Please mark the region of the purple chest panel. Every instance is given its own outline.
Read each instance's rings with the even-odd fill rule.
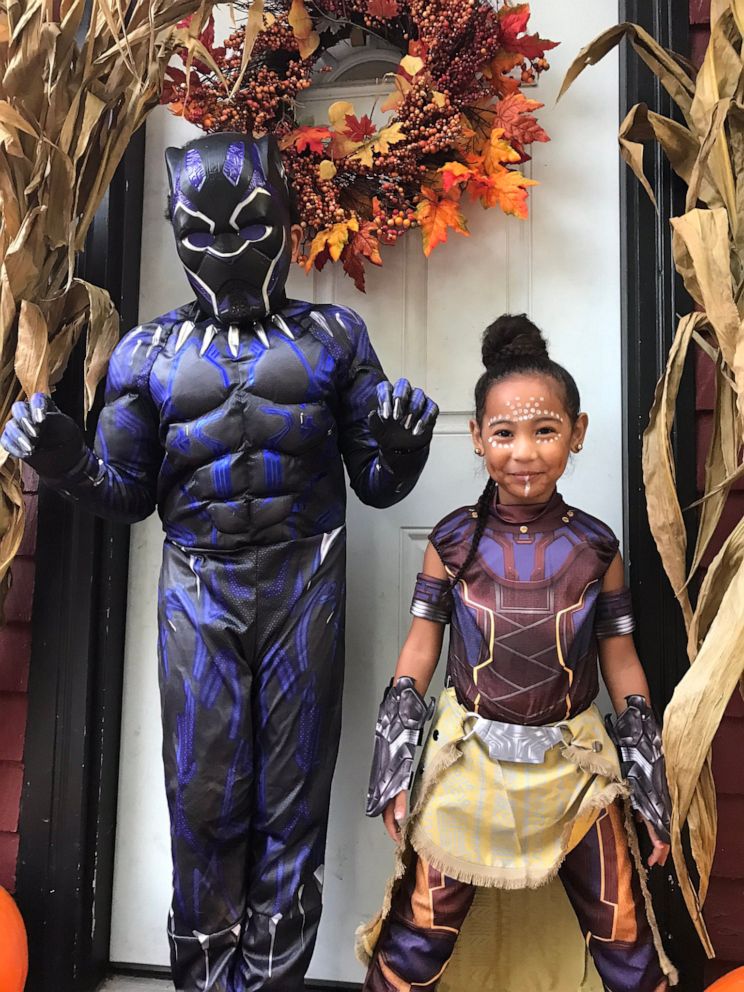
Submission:
[[[526,524],[503,522],[494,512],[486,527],[475,559],[453,592],[453,612],[447,672],[463,706],[488,718],[511,723],[539,725],[558,721],[587,708],[598,692],[597,646],[594,628],[597,597],[604,574],[618,547],[609,528],[580,511],[573,511],[556,495],[536,519]],[[431,535],[445,566],[454,573],[466,556],[476,521],[467,507],[448,516]]]

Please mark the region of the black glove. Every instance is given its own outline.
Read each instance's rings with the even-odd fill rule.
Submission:
[[[28,463],[42,478],[57,479],[63,478],[74,469],[85,462],[89,454],[82,430],[71,418],[61,412],[49,397],[41,393],[35,393],[29,400],[15,403],[12,408],[11,415],[0,438],[0,443],[11,455]]]
[[[394,386],[389,382],[380,382],[377,387],[377,410],[372,411],[369,418],[371,432],[382,452],[407,452],[419,450],[429,445],[439,411],[438,406],[419,388],[413,389],[407,379],[399,379]]]
[[[434,711],[435,701],[432,696],[428,705],[415,688],[415,679],[402,675],[395,685],[391,684],[386,688],[379,711],[375,731],[375,744],[367,798],[366,815],[377,816],[398,793],[409,788],[411,783],[416,746],[421,743],[423,727]]]
[[[670,827],[671,805],[666,778],[661,733],[654,715],[643,696],[633,695],[626,697],[627,707],[618,717],[606,716],[605,721],[608,732],[619,751],[622,771],[630,786],[632,806],[651,824],[661,841],[668,844],[670,840]]]

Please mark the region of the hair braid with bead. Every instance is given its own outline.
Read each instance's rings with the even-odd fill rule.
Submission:
[[[458,570],[451,582],[451,588],[455,587],[476,556],[478,547],[486,526],[489,510],[496,491],[496,483],[494,479],[489,477],[485,487],[476,505],[477,513],[477,519],[469,551],[463,563]]]

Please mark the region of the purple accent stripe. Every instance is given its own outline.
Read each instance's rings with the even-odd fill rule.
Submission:
[[[197,149],[192,148],[187,151],[185,158],[185,170],[190,183],[197,191],[200,191],[206,179],[206,173],[202,159]]]
[[[253,171],[249,185],[250,192],[257,187],[267,187],[268,183],[263,167],[258,147],[255,143],[251,145],[251,156],[253,167]]]
[[[223,173],[228,180],[233,186],[237,186],[242,172],[245,155],[245,146],[243,142],[234,142],[228,147],[223,168]]]

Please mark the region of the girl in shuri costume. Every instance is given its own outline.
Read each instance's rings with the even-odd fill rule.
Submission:
[[[484,372],[476,386],[472,440],[490,476],[477,505],[454,510],[432,530],[411,606],[414,619],[378,717],[367,813],[383,815],[386,828],[398,845],[397,867],[379,915],[358,932],[358,954],[368,966],[363,992],[411,992],[455,987],[443,977],[478,889],[536,889],[558,877],[583,933],[582,974],[562,970],[560,941],[552,923],[536,936],[551,950],[552,977],[544,986],[535,981],[513,992],[570,992],[603,986],[611,992],[662,992],[677,978],[663,951],[648,898],[629,806],[643,819],[653,846],[647,865],[664,864],[668,854],[669,803],[659,729],[650,706],[648,686],[631,637],[634,621],[617,540],[607,525],[565,502],[555,488],[572,453],[581,452],[588,422],[572,375],[550,359],[540,331],[524,316],[503,315],[484,332]],[[467,958],[458,946],[459,972],[470,988],[479,987],[502,949],[492,945],[505,926],[488,913],[475,934],[476,950]],[[416,744],[435,704],[423,698],[437,664],[447,623],[451,625],[446,681],[416,777],[410,816],[405,815]],[[603,722],[593,702],[598,692],[597,656],[617,716]],[[512,992],[511,983],[502,977],[497,992]],[[492,963],[477,971],[484,952]]]

